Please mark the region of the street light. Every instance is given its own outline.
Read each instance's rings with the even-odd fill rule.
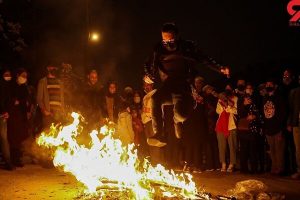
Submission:
[[[100,34],[96,32],[90,32],[89,36],[89,40],[92,42],[98,42],[100,39]]]
[[[89,65],[90,57],[90,50],[91,46],[96,46],[100,39],[102,39],[100,33],[95,31],[96,30],[92,31],[90,21],[90,0],[86,0],[82,1],[85,2],[85,6],[86,24],[85,31],[84,50],[84,66],[88,66]]]

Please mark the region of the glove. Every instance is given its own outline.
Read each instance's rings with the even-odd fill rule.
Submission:
[[[154,78],[153,77],[149,75],[145,75],[143,79],[144,82],[148,84],[153,84],[154,82]]]

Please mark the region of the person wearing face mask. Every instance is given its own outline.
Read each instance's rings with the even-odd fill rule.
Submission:
[[[240,145],[240,171],[243,173],[258,173],[264,172],[264,152],[265,154],[264,147],[264,136],[262,133],[262,117],[260,113],[259,107],[257,105],[257,101],[254,94],[254,89],[252,83],[246,83],[245,95],[242,97],[243,103],[238,112],[239,117],[238,126],[238,137]]]
[[[237,87],[234,91],[238,98],[244,95],[245,93],[246,84],[246,80],[241,78],[240,77],[237,81]]]
[[[59,74],[58,67],[57,67],[53,64],[48,64],[46,68],[47,70],[47,75],[41,79],[40,79],[38,83],[37,94],[37,102],[40,109],[42,113],[43,119],[43,128],[46,129],[50,127],[51,123],[57,123],[62,121],[63,120],[64,110],[65,105],[64,102],[64,89],[63,84],[59,78]]]
[[[262,106],[264,124],[263,125],[263,131],[267,138],[268,143],[270,148],[271,159],[272,163],[271,168],[271,173],[277,175],[282,175],[284,172],[284,157],[285,139],[282,132],[284,124],[286,110],[284,101],[280,95],[277,90],[276,85],[273,79],[268,79],[265,84],[265,88],[267,93],[263,98]]]
[[[153,96],[153,111],[152,116],[153,130],[155,134],[154,136],[148,139],[148,145],[157,146],[161,147],[166,145],[165,139],[166,137],[163,132],[163,111],[162,107],[165,105],[174,105],[174,126],[177,139],[181,137],[183,130],[183,123],[188,117],[192,110],[193,104],[193,100],[191,96],[191,90],[189,81],[193,80],[197,72],[195,67],[198,63],[207,67],[219,68],[219,65],[211,59],[202,54],[197,46],[194,42],[181,39],[179,33],[177,26],[173,23],[165,23],[162,27],[161,31],[162,41],[157,44],[152,54],[144,65],[145,76],[157,82],[161,81],[161,85]],[[160,80],[156,80],[158,76]]]
[[[27,87],[27,80],[28,74],[26,70],[22,68],[17,70],[16,76],[16,80],[12,83],[11,96],[9,105],[9,109],[8,132],[8,139],[10,146],[11,158],[13,165],[19,167],[23,167],[22,159],[23,153],[22,148],[22,144],[27,138],[29,136],[28,131],[28,114],[30,111],[29,95]]]
[[[219,116],[217,121],[215,130],[217,134],[217,138],[219,150],[219,156],[220,162],[222,166],[221,171],[224,172],[233,172],[236,164],[237,139],[237,135],[236,131],[237,127],[235,120],[237,113],[237,102],[238,98],[235,95],[232,86],[228,83],[225,88],[224,94],[220,95],[216,108],[216,112]],[[226,159],[226,155],[227,143],[228,143],[230,154],[230,162],[227,169]]]
[[[15,168],[11,160],[9,142],[7,136],[7,122],[9,119],[9,104],[11,96],[12,78],[11,71],[8,69],[4,69],[1,74],[0,87],[0,139],[0,143],[4,162],[5,160],[5,164],[4,168],[8,170],[14,170]]]
[[[284,127],[287,127],[287,122],[289,113],[292,112],[289,108],[289,95],[291,91],[292,90],[298,86],[296,85],[298,85],[293,72],[291,69],[285,69],[282,74],[282,81],[278,88],[279,92],[283,98],[286,108],[287,109],[284,123],[285,123]],[[292,132],[285,128],[284,130],[283,128],[283,134],[285,138],[286,145],[285,146],[285,169],[286,173],[291,174],[295,172],[297,167],[296,164],[295,148],[294,144],[294,140]]]

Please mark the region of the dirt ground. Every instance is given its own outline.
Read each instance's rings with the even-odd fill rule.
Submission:
[[[21,199],[40,200],[47,199],[56,200],[70,200],[79,196],[83,189],[83,186],[75,180],[73,176],[60,172],[56,169],[49,169],[43,168],[38,165],[26,165],[25,167],[19,168],[15,171],[7,171],[0,169],[0,200],[17,200]],[[195,174],[194,177],[196,182],[199,187],[204,187],[205,191],[214,194],[224,194],[227,190],[232,188],[235,186],[236,182],[249,179],[254,179],[263,181],[268,187],[268,192],[276,192],[285,195],[286,199],[290,199],[295,200],[300,199],[300,181],[291,180],[290,178],[275,177],[268,175],[260,175],[254,176],[242,175],[237,172],[230,174],[218,172],[203,172],[205,173]]]

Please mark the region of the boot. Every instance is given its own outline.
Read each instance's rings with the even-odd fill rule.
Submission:
[[[163,147],[168,143],[164,142],[165,140],[165,139],[161,134],[157,133],[154,136],[147,138],[147,141],[148,145],[158,147]]]

